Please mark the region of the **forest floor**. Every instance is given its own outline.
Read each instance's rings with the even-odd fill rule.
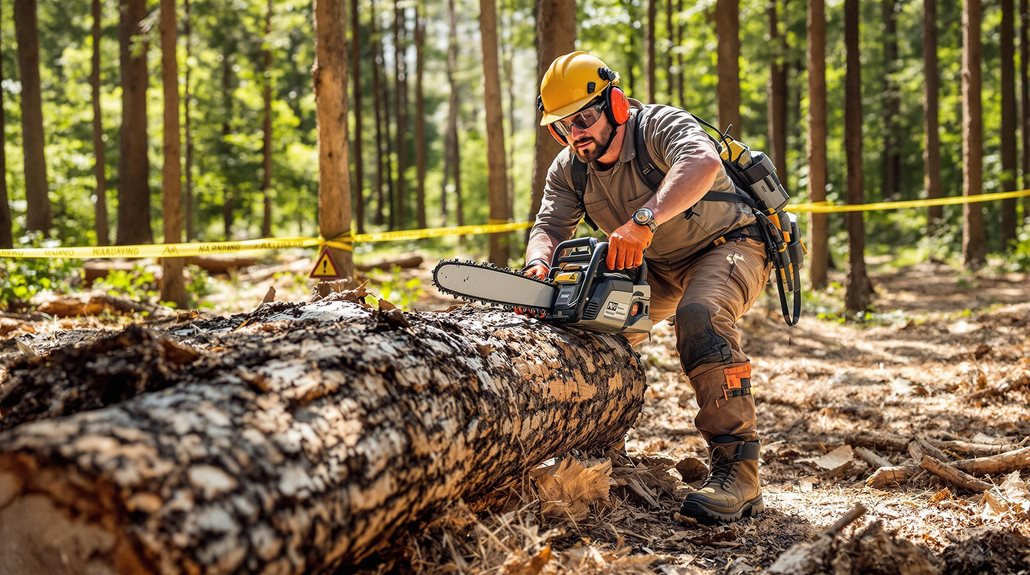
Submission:
[[[457,505],[451,513],[417,532],[398,538],[395,545],[363,566],[369,572],[403,571],[484,573],[621,572],[698,574],[763,572],[784,555],[796,560],[792,572],[883,573],[1030,573],[1030,472],[993,475],[987,493],[971,493],[923,471],[904,482],[869,488],[865,481],[876,470],[857,453],[864,446],[895,465],[913,464],[923,446],[944,446],[941,456],[953,461],[968,456],[943,442],[958,440],[984,445],[1030,445],[1030,298],[1030,276],[996,272],[968,275],[944,264],[924,263],[900,270],[872,264],[877,311],[860,322],[843,320],[833,312],[844,295],[839,287],[807,299],[807,314],[793,330],[784,326],[771,290],[741,322],[753,368],[753,383],[763,444],[761,468],[766,511],[758,517],[723,526],[698,526],[675,513],[690,487],[680,476],[706,460],[704,446],[692,423],[696,408],[688,380],[681,374],[672,327],[663,321],[640,349],[650,387],[641,416],[627,437],[624,454],[582,456],[583,467],[610,475],[611,490],[581,495],[592,502],[572,518],[539,500],[540,476],[562,471],[555,465],[501,491],[492,501]],[[0,318],[0,359],[25,351],[21,341],[40,353],[140,319],[131,315],[106,314],[84,319],[59,319],[30,313]],[[249,311],[257,307],[269,286],[277,287],[279,301],[305,299],[307,261],[252,268],[216,285],[208,297],[216,314]],[[441,310],[454,302],[437,294],[429,281],[433,260],[413,269],[368,272],[371,291],[401,299],[419,311]],[[858,504],[868,511],[833,538],[818,538]],[[575,498],[577,488],[571,480],[563,495]],[[810,548],[787,550],[801,542],[815,542]],[[143,323],[162,321],[155,315]]]

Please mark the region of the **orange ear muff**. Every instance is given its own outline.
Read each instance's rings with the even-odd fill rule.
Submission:
[[[568,142],[566,138],[558,132],[553,126],[549,124],[547,128],[552,137],[562,146],[567,146]]]
[[[609,112],[609,119],[616,125],[621,125],[627,122],[630,116],[630,105],[627,97],[621,88],[611,84],[607,97],[608,101],[606,108]]]

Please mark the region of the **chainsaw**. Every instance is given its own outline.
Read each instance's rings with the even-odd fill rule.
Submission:
[[[646,261],[632,274],[608,270],[605,262],[608,244],[593,238],[581,238],[563,242],[555,249],[546,281],[528,277],[519,271],[476,262],[452,260],[441,261],[433,271],[433,283],[441,292],[465,299],[486,302],[533,311],[543,320],[602,333],[647,333],[653,325],[649,315],[650,289],[646,282],[647,266]]]

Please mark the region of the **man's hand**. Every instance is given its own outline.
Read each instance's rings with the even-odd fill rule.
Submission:
[[[643,252],[651,243],[654,235],[647,226],[640,225],[630,220],[612,233],[608,239],[609,244],[606,263],[610,270],[618,270],[637,267],[643,264]]]
[[[549,272],[548,267],[542,264],[535,264],[523,270],[523,275],[536,279],[543,280],[547,279]],[[547,313],[542,310],[524,308],[516,306],[514,309],[515,313],[521,315],[527,315],[531,317],[543,317]]]
[[[541,264],[537,264],[529,267],[522,271],[524,275],[535,279],[543,280],[547,278],[548,274],[548,269],[546,265]]]

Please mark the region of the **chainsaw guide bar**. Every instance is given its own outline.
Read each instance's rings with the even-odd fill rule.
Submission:
[[[469,261],[445,260],[438,263],[433,272],[433,283],[441,292],[470,301],[481,301],[501,305],[546,310],[551,309],[558,288],[553,282],[540,280],[524,276],[520,271],[501,267],[488,263]]]

